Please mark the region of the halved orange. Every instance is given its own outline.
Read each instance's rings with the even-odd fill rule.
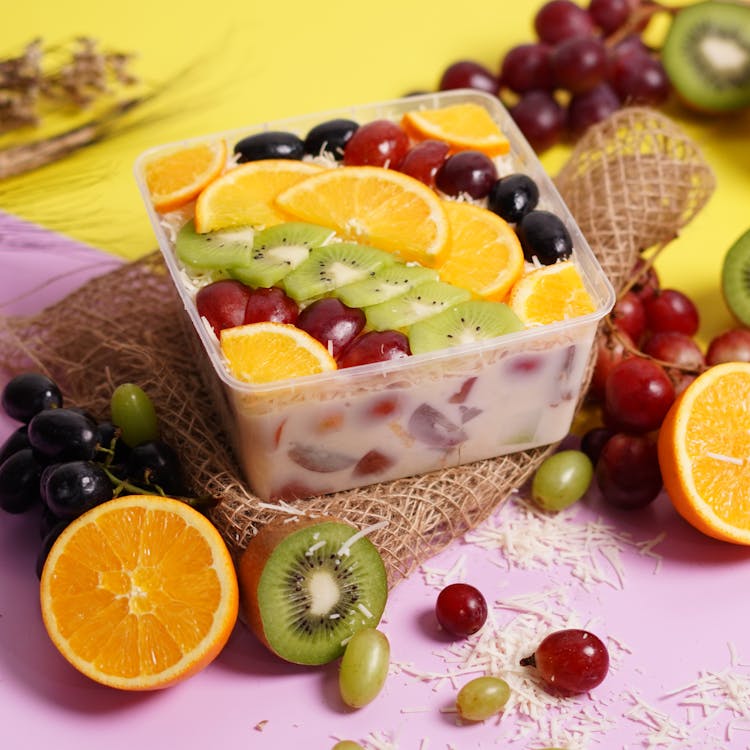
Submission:
[[[596,307],[584,284],[583,280],[578,269],[573,261],[563,261],[547,266],[543,266],[522,276],[512,288],[508,301],[510,306],[526,325],[541,325],[578,317],[595,311]]]
[[[204,233],[228,227],[253,225],[263,227],[281,223],[289,220],[289,215],[279,210],[274,201],[278,194],[306,177],[321,171],[322,167],[311,163],[285,159],[268,159],[245,163],[229,171],[208,185],[199,195],[195,209],[195,225],[197,233]]]
[[[225,142],[220,138],[188,146],[178,146],[158,152],[144,163],[144,177],[155,208],[159,212],[164,213],[174,210],[190,202],[214,179],[220,174],[226,165],[227,151]]]
[[[490,300],[503,301],[510,289],[523,273],[524,265],[524,255],[516,233],[509,224],[491,211],[466,202],[445,201],[443,205],[449,221],[451,239],[446,259],[437,267],[441,280],[469,290],[477,296]]]
[[[279,195],[276,202],[279,207],[299,219],[331,228],[348,239],[392,252],[405,261],[415,261],[427,266],[435,266],[448,248],[449,228],[442,202],[434,192],[420,181],[394,170],[369,166],[352,166],[326,170],[299,182]]]
[[[435,139],[447,142],[454,151],[466,149],[478,150],[489,156],[501,155],[509,152],[510,146],[508,139],[486,109],[478,104],[467,102],[434,109],[416,110],[405,113],[402,119],[402,125],[409,135],[416,140]]]
[[[162,688],[182,680],[208,665],[219,653],[230,636],[238,615],[238,585],[232,559],[218,531],[205,516],[181,501],[160,496],[136,495],[120,497],[97,506],[70,523],[53,545],[42,571],[40,593],[43,622],[55,646],[76,669],[99,683],[124,690],[148,690]]]
[[[713,366],[701,374],[685,389],[672,406],[659,430],[658,443],[659,462],[666,490],[677,511],[693,526],[711,537],[739,544],[750,545],[750,379],[750,363],[732,362]]]
[[[336,361],[325,346],[304,331],[291,324],[272,322],[259,322],[221,330],[220,338],[221,348],[232,374],[240,380],[252,383],[264,383],[336,370]]]

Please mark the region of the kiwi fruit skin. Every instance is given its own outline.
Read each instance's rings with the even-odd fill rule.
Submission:
[[[736,240],[727,252],[723,261],[721,275],[721,282],[722,294],[729,310],[740,323],[746,326],[750,326],[750,228]]]
[[[679,98],[690,108],[707,113],[730,112],[750,106],[750,6],[737,3],[705,1],[680,8],[671,22],[661,52],[661,59],[668,76]],[[712,36],[733,42],[745,52],[745,63],[732,74],[723,74],[720,70],[713,69],[700,48],[700,43]]]
[[[315,644],[311,638],[309,648],[299,643],[286,643],[285,636],[274,617],[278,613],[275,607],[263,601],[263,589],[270,582],[263,577],[273,554],[284,554],[284,543],[291,539],[294,547],[296,535],[303,534],[308,537],[322,540],[332,533],[339,537],[343,532],[348,539],[359,531],[354,526],[333,517],[309,517],[299,516],[292,522],[281,518],[264,525],[250,541],[238,561],[237,570],[243,619],[254,634],[271,652],[288,662],[306,665],[324,664],[342,656],[349,637],[360,628],[377,626],[384,610],[388,592],[386,570],[379,552],[369,539],[362,537],[351,546],[350,557],[358,562],[358,574],[367,585],[370,596],[365,604],[372,617],[366,618],[358,611],[357,616],[339,620],[341,626],[335,637],[324,644]],[[290,570],[294,563],[289,562]]]

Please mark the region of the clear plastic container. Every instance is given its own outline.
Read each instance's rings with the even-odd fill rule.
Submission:
[[[262,385],[248,384],[232,377],[224,364],[217,338],[197,313],[191,288],[175,255],[168,225],[152,207],[143,173],[144,162],[156,148],[141,155],[135,165],[136,178],[169,272],[184,304],[185,316],[197,345],[197,361],[252,492],[263,499],[290,499],[331,492],[430,472],[556,442],[569,432],[598,323],[614,305],[614,291],[574,220],[536,156],[498,100],[477,92],[450,91],[314,114],[223,132],[229,152],[241,137],[266,130],[287,130],[303,136],[311,127],[334,117],[346,117],[362,123],[384,117],[398,121],[406,110],[436,108],[460,102],[476,102],[485,107],[511,142],[511,154],[503,158],[507,171],[526,172],[540,186],[540,207],[554,212],[564,221],[574,243],[573,259],[596,306],[595,312],[562,322],[537,327],[490,340],[396,360]]]

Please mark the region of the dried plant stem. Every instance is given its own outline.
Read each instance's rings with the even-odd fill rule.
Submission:
[[[146,96],[127,100],[119,103],[102,116],[85,124],[48,138],[17,146],[9,147],[0,151],[0,180],[28,172],[64,157],[82,147],[95,143],[106,135],[116,119],[146,100]]]

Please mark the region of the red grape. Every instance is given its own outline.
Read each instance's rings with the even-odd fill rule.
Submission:
[[[661,492],[663,484],[658,459],[657,445],[654,439],[646,435],[637,435],[621,432],[612,436],[602,447],[595,469],[596,480],[604,500],[609,504],[622,509],[633,509],[643,507],[651,503]]]
[[[653,334],[648,338],[642,347],[643,353],[662,361],[686,369],[699,370],[705,366],[705,359],[702,351],[693,338],[683,333],[675,331],[662,331]]]
[[[644,303],[649,299],[655,295],[660,288],[660,281],[657,272],[653,265],[648,265],[643,258],[639,258],[634,267],[632,273],[635,283],[631,286],[631,291]]]
[[[582,93],[592,89],[604,80],[607,73],[607,51],[603,42],[595,36],[577,36],[565,39],[553,48],[549,59],[556,83],[560,87],[574,93]]]
[[[593,633],[579,629],[567,629],[551,633],[538,645],[533,655],[520,660],[521,666],[534,666],[545,682],[551,687],[567,694],[577,694],[586,692],[598,686],[607,676],[609,665],[609,653],[603,642]]]
[[[611,65],[610,78],[611,82],[621,101],[627,104],[636,104],[654,106],[661,104],[668,98],[670,91],[670,83],[662,63],[656,58],[646,55],[631,54],[623,57]]]
[[[596,24],[607,36],[623,26],[630,16],[631,8],[631,4],[630,0],[591,0],[589,4],[588,11],[591,17]]]
[[[590,394],[595,398],[604,399],[606,381],[611,370],[625,358],[633,356],[632,352],[636,349],[635,344],[629,336],[623,331],[619,331],[615,334],[607,334],[600,337],[597,342],[597,350],[595,363],[590,386]]]
[[[544,151],[560,141],[566,124],[566,114],[564,109],[549,92],[536,90],[525,93],[515,105],[510,109],[510,113],[521,131],[534,150],[538,152]]]
[[[726,331],[710,340],[706,356],[706,363],[711,366],[724,362],[750,362],[750,330],[742,328],[737,328]]]
[[[244,323],[251,323],[267,321],[294,324],[297,319],[299,309],[297,303],[285,294],[283,290],[277,287],[259,288],[250,291],[245,312]]]
[[[198,314],[209,322],[217,337],[222,329],[242,325],[245,321],[245,313],[251,291],[249,287],[236,280],[228,279],[222,279],[203,287],[197,292],[195,300]]]
[[[347,347],[364,328],[366,321],[364,312],[359,309],[346,306],[338,299],[332,297],[318,300],[312,303],[301,311],[297,319],[296,325],[329,348],[331,355],[335,358]]]
[[[442,141],[429,139],[418,143],[409,149],[399,166],[398,170],[415,178],[431,187],[435,187],[435,175],[446,159],[450,148],[448,144]]]
[[[338,368],[343,368],[402,358],[410,356],[411,352],[407,337],[403,333],[393,330],[386,330],[382,331],[369,331],[362,334],[352,341],[337,359]]]
[[[581,438],[581,451],[587,455],[595,467],[606,442],[615,434],[611,429],[605,427],[594,427],[587,431]]]
[[[461,60],[452,64],[444,71],[439,84],[439,91],[462,88],[468,88],[475,89],[492,94],[496,94],[499,88],[499,83],[496,77],[485,66],[470,60]]]
[[[486,198],[497,178],[496,167],[490,158],[480,151],[470,150],[463,150],[447,158],[437,171],[435,177],[435,184],[438,189],[447,195],[458,196],[464,193],[476,199]]]
[[[590,127],[606,119],[620,108],[620,101],[616,93],[608,83],[603,82],[592,89],[582,93],[576,94],[572,97],[568,107],[568,124],[573,137],[579,137]]]
[[[628,291],[622,297],[618,299],[611,313],[611,318],[618,329],[625,332],[635,342],[639,342],[646,329],[646,317],[644,307],[641,301],[632,291]]]
[[[636,356],[625,359],[615,366],[608,375],[605,387],[605,416],[609,424],[623,430],[641,433],[657,429],[661,424],[675,397],[674,387],[670,379],[662,367],[651,360]]]
[[[588,12],[569,0],[551,0],[541,7],[534,18],[534,27],[539,39],[550,44],[555,44],[569,37],[581,35],[591,35],[594,31],[594,24]]]
[[[409,139],[405,131],[395,123],[389,120],[379,119],[362,125],[354,133],[348,141],[344,149],[343,161],[345,166],[363,165],[396,168],[408,151],[409,145]]]
[[[693,337],[697,332],[699,327],[699,314],[696,306],[689,297],[676,289],[662,289],[644,304],[648,327],[652,332],[663,331],[678,331]]]
[[[500,84],[517,93],[524,93],[528,91],[540,89],[549,90],[554,88],[555,82],[550,63],[550,48],[541,42],[517,45],[507,52],[501,64],[500,77]]]
[[[487,616],[487,606],[485,598],[480,591],[473,586],[463,583],[454,583],[445,587],[438,596],[435,607],[436,618],[443,629],[452,635],[459,636],[467,636],[477,632],[485,623]]]

